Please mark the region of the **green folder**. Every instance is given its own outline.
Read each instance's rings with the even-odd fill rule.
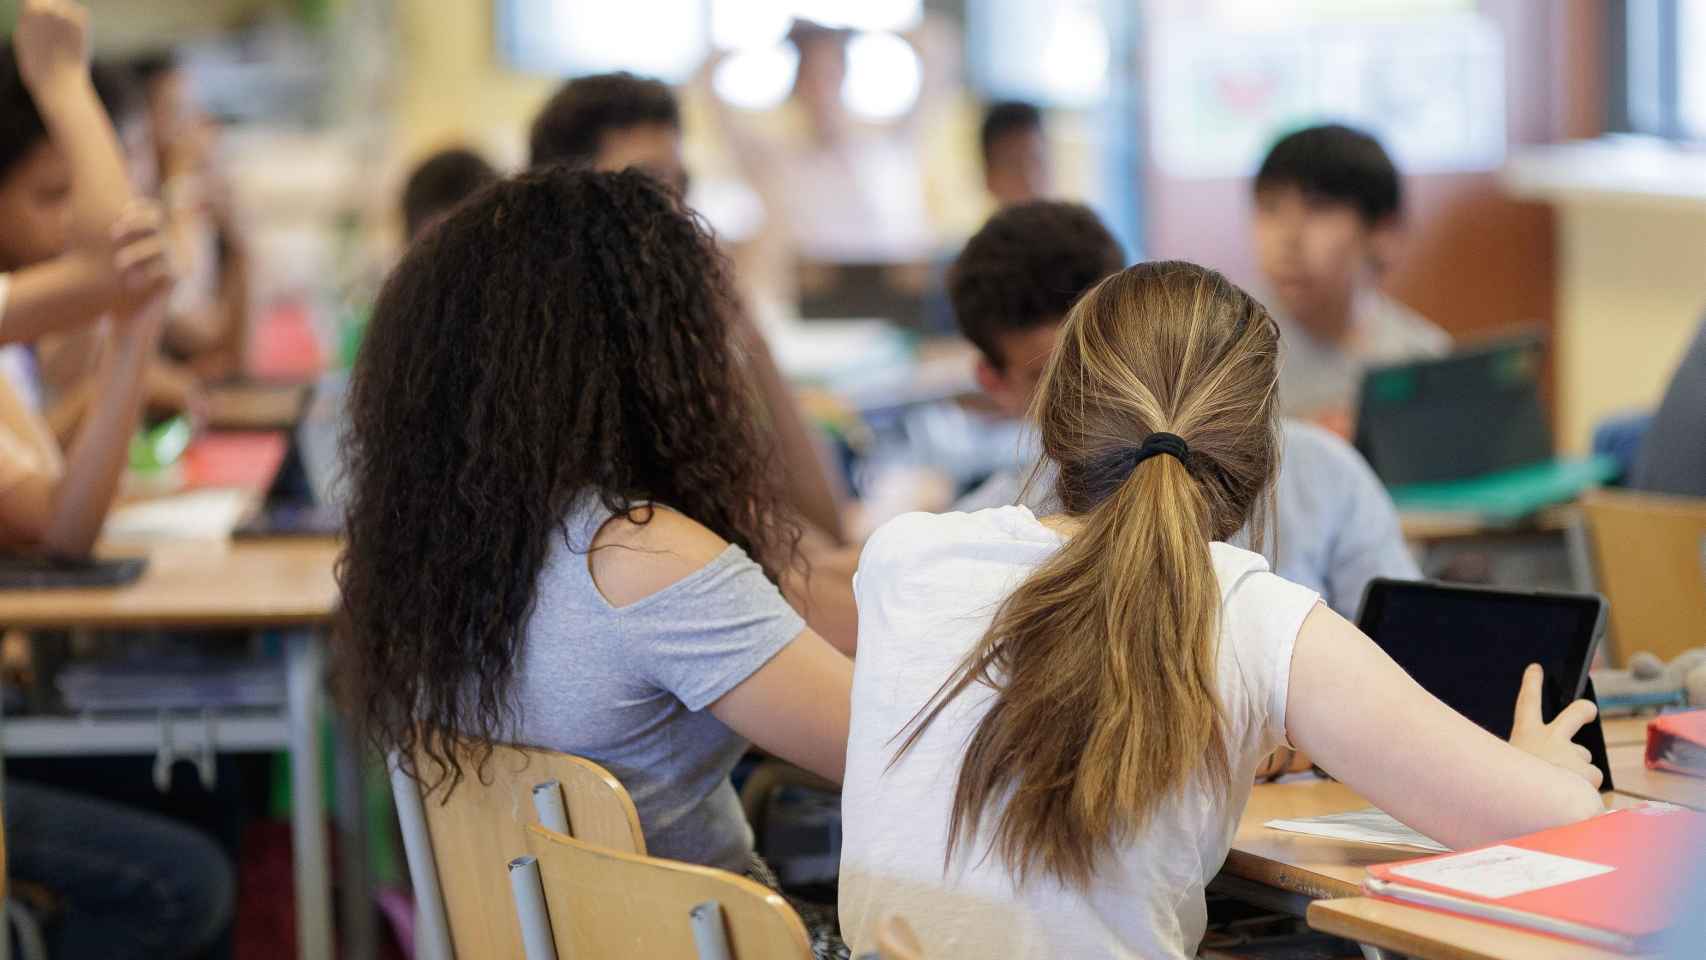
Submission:
[[[1575,500],[1583,491],[1602,485],[1617,474],[1616,462],[1608,456],[1598,455],[1581,459],[1559,459],[1484,475],[1449,481],[1399,486],[1388,490],[1398,508],[1405,511],[1472,514],[1493,522],[1515,522],[1546,507]]]

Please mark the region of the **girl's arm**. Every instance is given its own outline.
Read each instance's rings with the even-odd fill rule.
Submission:
[[[1316,763],[1394,817],[1446,845],[1457,848],[1477,846],[1585,819],[1605,809],[1596,789],[1601,778],[1584,749],[1570,742],[1576,731],[1596,714],[1591,703],[1577,701],[1547,725],[1540,720],[1540,670],[1531,666],[1520,691],[1512,690],[1517,718],[1510,743],[1497,739],[1426,692],[1359,630],[1324,605],[1317,605],[1304,621],[1293,653],[1285,724],[1292,743],[1309,754]]]

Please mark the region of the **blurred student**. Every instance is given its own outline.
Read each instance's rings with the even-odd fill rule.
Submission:
[[[1013,207],[996,214],[968,243],[950,272],[949,289],[960,331],[979,348],[976,379],[1001,412],[1018,419],[1030,408],[1068,312],[1082,293],[1123,267],[1125,260],[1121,246],[1089,208],[1066,202],[1036,202]],[[1357,452],[1327,430],[1291,419],[1281,419],[1282,454],[1275,486],[1277,537],[1276,574],[1320,592],[1329,607],[1354,618],[1366,584],[1375,577],[1419,579],[1419,571],[1403,540],[1395,506],[1374,474]],[[1058,510],[1054,470],[1047,468],[1027,485],[1025,472],[1017,468],[997,473],[955,505],[965,512],[1023,502],[1040,515]]]
[[[542,108],[529,131],[530,167],[561,162],[607,172],[637,167],[685,195],[689,180],[682,153],[682,129],[679,106],[672,90],[663,82],[623,72],[574,78],[563,85]]]
[[[1059,466],[1060,513],[1040,518],[1023,506],[942,515],[908,514],[879,529],[866,546],[857,586],[860,641],[842,807],[841,919],[855,953],[870,948],[879,917],[904,913],[931,956],[1177,958],[1194,957],[1206,925],[1205,885],[1225,859],[1258,765],[1278,744],[1292,742],[1373,804],[1450,847],[1475,846],[1597,815],[1599,773],[1570,738],[1594,711],[1578,701],[1549,725],[1541,722],[1541,670],[1531,666],[1515,698],[1513,740],[1502,743],[1431,696],[1312,591],[1270,574],[1263,558],[1225,542],[1260,519],[1281,451],[1274,406],[1278,331],[1264,307],[1216,273],[1187,263],[1138,264],[1099,283],[1071,309],[1039,386],[1035,409],[1045,454]]]
[[[712,240],[671,191],[641,172],[601,173],[552,166],[503,181],[464,204],[407,250],[382,291],[351,380],[347,546],[339,577],[353,634],[347,646],[353,698],[382,747],[408,758],[421,748],[460,777],[476,773],[445,751],[506,741],[586,756],[608,768],[633,795],[649,853],[764,876],[728,774],[751,743],[836,781],[841,777],[852,664],[804,623],[778,587],[795,567],[800,525],[773,464],[775,451],[736,348],[730,287]]]
[[[86,12],[62,0],[24,0],[11,49],[0,53],[0,262],[0,327],[10,337],[88,323],[110,310],[118,331],[97,375],[98,389],[86,423],[65,455],[10,377],[0,378],[0,549],[87,556],[115,495],[138,415],[144,371],[161,338],[168,277],[159,254],[158,217],[137,212],[116,138],[95,94],[88,67]],[[5,784],[4,815],[8,868],[15,885],[46,889],[58,903],[47,941],[54,958],[185,957],[210,944],[229,921],[233,871],[212,839],[170,821],[124,807],[11,778]]]
[[[1280,397],[1281,412],[1346,428],[1356,400],[1365,366],[1443,355],[1452,348],[1447,333],[1381,291],[1378,285],[1397,250],[1402,216],[1401,182],[1397,169],[1376,138],[1342,125],[1310,127],[1282,138],[1267,154],[1252,184],[1255,203],[1253,234],[1257,262],[1268,299],[1281,330]]]
[[[1704,321],[1681,361],[1644,436],[1629,485],[1638,490],[1683,496],[1706,497],[1706,323]]]
[[[1042,113],[1034,104],[1017,101],[1003,101],[990,105],[981,124],[980,138],[986,188],[1000,209],[1049,198],[1053,191],[1053,177]]]
[[[68,446],[83,427],[101,388],[98,373],[105,355],[115,348],[110,329],[86,324],[77,329],[67,329],[42,337],[36,343],[42,414],[60,443]],[[96,63],[91,72],[94,88],[119,141],[131,190],[145,198],[159,188],[154,147],[141,90],[128,68]],[[164,346],[171,337],[179,284],[174,283],[164,308],[168,319],[159,344],[145,366],[143,382],[143,413],[199,415],[204,405],[201,379],[190,366],[165,355]],[[171,214],[160,217],[159,237],[175,275],[180,275],[190,264]],[[149,203],[150,209],[165,212],[161,206]]]
[[[438,222],[457,206],[482,188],[496,181],[499,177],[493,167],[478,153],[466,148],[450,148],[436,152],[416,166],[406,181],[401,200],[401,209],[407,238],[412,241]]]
[[[185,70],[169,50],[138,57],[129,66],[144,109],[126,121],[143,129],[134,139],[120,128],[128,147],[134,141],[150,155],[138,157],[139,149],[130,149],[132,168],[141,186],[152,176],[155,185],[149,190],[161,199],[182,274],[168,308],[166,347],[170,359],[189,366],[204,380],[228,376],[241,372],[247,331],[248,265],[245,240],[232,206],[230,186],[218,164],[218,125],[197,107]]]

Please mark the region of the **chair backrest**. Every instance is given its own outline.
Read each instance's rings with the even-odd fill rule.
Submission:
[[[1702,575],[1702,545],[1706,538],[1706,500],[1598,490],[1583,497],[1582,506],[1587,522],[1600,587],[1610,603],[1611,643],[1608,653],[1611,664],[1621,667],[1634,652],[1649,651],[1667,662],[1686,650],[1706,644],[1706,576]]]
[[[625,788],[602,767],[582,758],[546,750],[496,746],[482,774],[476,773],[472,756],[461,756],[465,778],[451,791],[448,781],[429,791],[421,791],[421,812],[454,957],[522,957],[521,940],[504,860],[527,849],[526,828],[536,822],[533,787],[554,779],[560,784],[572,835],[590,845],[643,856],[645,847],[637,812]],[[440,768],[423,753],[416,752],[416,768],[425,783],[434,783]],[[424,886],[417,876],[415,886],[419,897]]]
[[[697,906],[713,900],[720,906],[731,960],[811,960],[810,939],[801,918],[778,893],[746,878],[717,869],[603,849],[534,825],[528,828],[528,851],[537,861],[558,960],[574,960],[626,956],[687,960],[698,957],[690,913]]]

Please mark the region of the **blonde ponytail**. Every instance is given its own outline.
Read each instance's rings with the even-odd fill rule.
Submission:
[[[1218,791],[1229,783],[1230,759],[1217,684],[1220,593],[1208,546],[1250,522],[1274,472],[1277,441],[1272,412],[1276,331],[1265,309],[1215,272],[1181,262],[1133,266],[1088,292],[1069,316],[1033,408],[1047,456],[1059,466],[1058,495],[1081,528],[1006,599],[981,643],[918,718],[896,757],[911,747],[948,702],[976,682],[996,691],[968,746],[953,797],[947,860],[962,843],[983,835],[1022,883],[1039,872],[1075,888],[1088,885],[1103,854],[1145,826],[1161,802],[1196,778]],[[1149,440],[1157,433],[1174,433],[1183,443]]]

